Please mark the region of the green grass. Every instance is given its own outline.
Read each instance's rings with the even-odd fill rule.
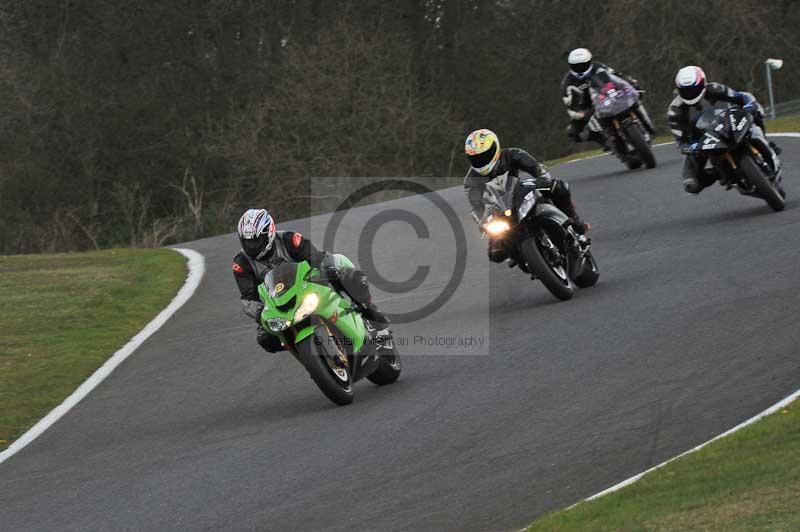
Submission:
[[[581,503],[573,508],[552,514],[533,523],[528,531],[660,531],[695,530],[732,532],[749,530],[800,531],[800,405],[796,402],[776,413],[728,437],[717,441],[697,452],[681,458],[643,477],[639,482],[594,501]]]
[[[0,450],[6,447],[45,414],[59,404],[112,354],[138,332],[169,303],[183,283],[186,273],[185,259],[173,250],[115,249],[95,252],[41,255],[0,256],[0,397]]]
[[[782,132],[796,132],[800,131],[800,115],[781,117],[774,120],[770,120],[766,122],[767,131],[771,133]],[[604,152],[600,149],[593,149],[572,154],[552,160],[546,161],[547,166],[552,166],[584,158],[603,154]],[[662,135],[653,139],[653,144],[672,142],[674,138],[670,135]]]
[[[791,115],[793,116],[780,117],[766,122],[766,128],[769,133],[780,132],[800,132],[800,115]]]

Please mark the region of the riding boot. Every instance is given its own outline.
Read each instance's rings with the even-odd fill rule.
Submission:
[[[379,310],[375,303],[370,300],[370,302],[362,308],[361,313],[362,317],[369,322],[375,330],[380,332],[388,329],[390,322],[389,318]]]
[[[634,108],[637,115],[641,121],[647,132],[651,137],[655,135],[655,129],[651,120],[646,110],[643,105],[639,104]]]
[[[580,216],[577,213],[575,209],[574,202],[570,201],[562,205],[555,205],[572,220],[575,232],[581,235],[585,235],[591,227],[590,224],[584,222]]]
[[[711,169],[702,169],[699,176],[686,176],[683,181],[683,184],[685,191],[691,194],[699,194],[704,189],[709,187],[715,183],[717,179],[717,174],[715,170]]]
[[[597,131],[589,130],[588,134],[587,141],[592,141],[598,143],[604,151],[608,151],[611,149],[607,145],[607,140],[605,136],[602,132]]]

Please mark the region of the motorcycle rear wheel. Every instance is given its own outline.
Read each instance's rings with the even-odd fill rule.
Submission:
[[[554,296],[561,300],[568,300],[572,298],[574,294],[574,285],[567,274],[567,267],[560,267],[560,274],[555,271],[553,266],[545,259],[539,247],[538,239],[535,235],[523,241],[520,245],[520,249],[529,269],[545,286]]]
[[[402,368],[402,363],[397,348],[393,345],[389,353],[380,356],[378,367],[367,377],[368,380],[377,385],[381,386],[391,384],[397,381],[400,375]]]
[[[764,174],[763,169],[749,156],[745,156],[739,161],[739,165],[747,177],[748,182],[753,185],[758,193],[774,211],[782,211],[785,207],[785,202],[779,191],[772,184]]]
[[[587,252],[584,258],[583,270],[580,275],[574,279],[574,284],[581,288],[585,288],[593,286],[596,284],[599,278],[599,270],[596,261],[590,252]]]

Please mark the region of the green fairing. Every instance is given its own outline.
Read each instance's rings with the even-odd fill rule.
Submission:
[[[271,297],[265,281],[258,286],[259,297],[265,305],[261,315],[261,323],[265,331],[280,338],[283,344],[287,343],[282,333],[274,331],[268,326],[268,320],[275,318],[294,321],[294,315],[307,295],[315,292],[320,299],[315,311],[310,314],[322,317],[330,324],[335,313],[338,317],[333,324],[352,345],[354,353],[358,353],[364,345],[366,330],[363,320],[359,313],[348,311],[352,305],[329,286],[312,282],[307,279],[320,276],[320,270],[311,267],[306,261],[297,264],[297,271],[293,284],[284,288],[280,293]],[[312,320],[305,326],[296,332],[294,343],[297,344],[312,336],[319,323]],[[354,268],[352,262],[342,255],[335,255],[337,266],[341,268]],[[283,313],[277,307],[288,303],[292,297],[296,297],[294,304]]]

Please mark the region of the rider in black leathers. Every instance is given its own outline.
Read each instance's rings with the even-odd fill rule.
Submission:
[[[599,143],[604,149],[609,148],[605,145],[606,139],[597,121],[592,122],[594,111],[590,91],[591,84],[606,75],[613,74],[625,80],[638,90],[640,89],[639,81],[602,63],[592,60],[592,54],[586,49],[581,48],[571,51],[568,60],[570,68],[561,82],[561,90],[562,98],[570,118],[570,123],[567,129],[567,137],[574,142],[591,141]],[[655,134],[654,127],[643,105],[639,104],[634,110],[647,131],[651,136]],[[588,130],[584,136],[584,130]]]
[[[517,148],[500,149],[498,140],[495,134],[489,130],[483,129],[473,132],[468,137],[464,148],[472,166],[464,179],[464,189],[471,207],[471,214],[476,223],[480,222],[484,213],[483,195],[487,183],[498,176],[507,172],[513,176],[518,176],[520,170],[532,175],[536,182],[536,187],[552,200],[554,205],[572,219],[576,232],[584,235],[590,226],[583,222],[576,212],[571,196],[569,185],[565,181],[553,178],[546,167],[524,150]],[[490,240],[488,252],[490,260],[494,262],[501,262],[508,258],[502,248],[495,248]]]
[[[380,311],[372,300],[366,276],[359,269],[337,268],[333,254],[317,249],[312,242],[297,232],[287,231],[276,231],[274,221],[265,209],[250,209],[244,213],[239,223],[238,231],[242,248],[234,258],[232,269],[240,294],[244,313],[258,322],[257,341],[261,347],[270,352],[276,352],[284,349],[278,338],[264,330],[259,323],[263,306],[258,293],[258,286],[273,267],[283,262],[294,262],[307,261],[312,267],[320,269],[331,281],[332,286],[339,291],[347,293],[364,318],[377,330],[387,329],[390,321]]]
[[[706,81],[705,73],[698,66],[688,66],[681,69],[676,76],[676,96],[669,105],[667,117],[669,127],[679,148],[692,150],[697,147],[694,128],[694,124],[698,116],[706,109],[721,101],[738,105],[752,113],[754,120],[753,136],[777,156],[781,150],[774,143],[766,140],[764,125],[764,111],[753,95],[747,92],[739,92],[719,83]],[[719,178],[714,167],[706,168],[707,159],[698,149],[697,153],[686,156],[682,171],[683,185],[686,192],[696,194],[714,183]],[[779,161],[774,167],[780,168]]]

